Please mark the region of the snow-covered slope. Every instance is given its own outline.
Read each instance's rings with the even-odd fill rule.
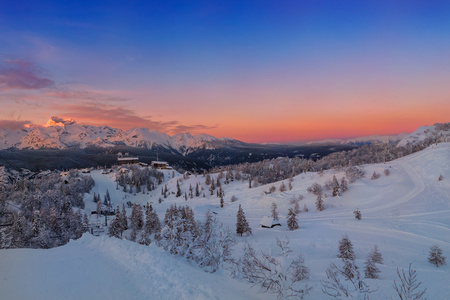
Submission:
[[[102,174],[99,170],[91,173],[97,185],[85,199],[87,212],[95,210],[95,204],[92,200],[94,192],[103,195],[109,190],[114,205],[129,201],[142,204],[150,202],[162,220],[165,211],[171,204],[188,205],[193,208],[196,218],[200,220],[207,209],[212,210],[218,221],[234,230],[238,206],[242,206],[253,232],[251,237],[235,237],[238,243],[233,252],[236,259],[243,256],[243,244],[250,241],[258,252],[276,253],[275,238],[289,238],[295,254],[302,254],[310,271],[310,278],[304,282],[313,288],[305,299],[330,299],[322,293],[321,280],[326,280],[325,271],[331,262],[340,263],[337,256],[338,241],[347,233],[353,244],[357,263],[363,275],[364,262],[370,250],[377,244],[385,262],[378,266],[381,272],[378,279],[366,279],[367,284],[377,291],[370,295],[371,299],[398,299],[392,286],[398,268],[407,269],[410,262],[417,273],[417,278],[427,290],[427,299],[450,299],[450,265],[435,267],[427,261],[429,248],[436,243],[449,259],[450,252],[450,143],[442,143],[389,163],[363,166],[367,176],[350,184],[348,190],[339,197],[331,197],[331,192],[325,192],[325,210],[321,212],[315,210],[316,197],[305,190],[315,182],[323,184],[334,175],[338,178],[344,177],[345,171],[329,170],[321,174],[310,172],[294,177],[292,190],[283,192],[278,191],[281,182],[249,188],[248,182],[234,181],[222,185],[225,193],[225,206],[221,209],[216,194],[211,197],[202,175],[181,179],[183,175],[164,170],[168,191],[175,191],[179,181],[182,193],[199,183],[202,196],[187,200],[170,193],[167,199],[160,203],[161,192],[158,188],[148,194],[131,194],[115,189],[114,174]],[[202,271],[199,267],[183,258],[170,255],[154,245],[146,246],[124,240],[86,235],[82,239],[54,249],[46,250],[16,249],[0,251],[0,289],[5,299],[263,299],[277,299],[276,295],[262,292],[260,288],[247,283],[240,278],[232,278],[225,269],[212,274]],[[291,198],[305,197],[300,202],[299,229],[292,231],[287,230],[286,217]],[[271,203],[277,203],[281,225],[272,229],[261,228],[259,224],[263,216],[270,215]],[[358,207],[362,213],[362,220],[355,220],[353,212]],[[370,180],[372,172],[382,174],[379,179]],[[278,189],[273,194],[264,194],[273,185]],[[233,195],[239,199],[235,202],[229,201]],[[96,217],[91,215],[91,222],[96,222]],[[387,168],[389,176],[383,174]],[[441,174],[444,180],[437,180]],[[310,209],[304,212],[304,206]]]
[[[243,295],[248,299],[258,299],[248,291],[247,286],[220,274],[210,274],[194,268],[188,263],[180,260],[155,246],[144,247],[136,243],[104,237],[95,237],[86,233],[81,239],[71,242],[65,246],[47,250],[33,250],[29,249],[11,250],[2,250],[0,266],[2,273],[0,282],[2,299],[158,299],[217,299],[217,295],[228,295],[229,299],[244,299]],[[230,291],[228,287],[231,281],[234,289]],[[25,271],[22,266],[27,266]]]
[[[306,144],[328,144],[349,145],[360,145],[364,144],[383,143],[389,143],[396,142],[409,134],[403,133],[397,135],[376,135],[346,139],[329,139],[310,142]]]
[[[7,129],[0,129],[0,150],[9,148],[26,149],[34,149],[49,148],[64,149],[72,147],[81,148],[85,148],[89,146],[108,147],[116,145],[124,145],[134,147],[150,149],[157,146],[163,147],[167,149],[172,149],[184,155],[189,153],[197,149],[215,149],[229,143],[231,139],[222,139],[204,134],[195,135],[193,136],[188,133],[177,134],[171,137],[167,134],[145,128],[136,128],[126,131],[106,126],[95,126],[78,124],[72,119],[65,120],[57,116],[52,116],[45,126],[34,126],[20,130],[15,131]]]
[[[450,123],[446,123],[440,124],[438,123],[431,126],[422,126],[417,129],[412,133],[403,137],[398,144],[398,146],[406,146],[408,143],[413,145],[421,142],[428,138],[436,139],[437,138],[443,138],[441,137],[447,138],[447,141],[450,141]]]

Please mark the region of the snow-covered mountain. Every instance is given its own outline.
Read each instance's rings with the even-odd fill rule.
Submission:
[[[421,142],[428,138],[435,139],[433,140],[439,139],[445,141],[450,141],[450,123],[437,123],[431,126],[422,126],[417,129],[412,133],[405,136],[399,141],[398,146],[406,146],[408,143],[413,145]]]
[[[162,147],[170,150],[174,150],[181,154],[185,155],[198,149],[213,149],[225,146],[231,142],[239,143],[238,141],[227,138],[217,138],[206,134],[192,135],[188,133],[182,133],[171,136],[155,130],[150,130],[146,128],[134,128],[127,131],[106,126],[95,126],[79,124],[71,119],[64,119],[57,116],[52,116],[45,126],[33,126],[20,130],[0,129],[0,150],[9,148],[24,149],[30,149],[53,148],[59,149],[76,148],[85,148],[89,146],[105,147],[111,147],[117,145],[124,145],[132,147],[152,149],[156,147]]]

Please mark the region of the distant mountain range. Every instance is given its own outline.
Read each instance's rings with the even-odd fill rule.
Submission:
[[[89,167],[108,166],[117,163],[117,153],[121,152],[139,156],[140,161],[148,163],[157,159],[168,161],[171,165],[179,169],[206,169],[210,167],[249,162],[253,162],[280,157],[299,157],[316,159],[334,152],[353,149],[364,144],[381,143],[398,143],[403,145],[409,142],[417,142],[431,135],[444,134],[449,135],[449,123],[430,126],[421,127],[412,134],[403,134],[396,136],[374,136],[343,140],[334,139],[305,143],[298,145],[270,144],[257,144],[247,143],[230,138],[217,138],[206,134],[192,135],[188,133],[182,133],[171,136],[161,132],[144,128],[135,128],[126,131],[106,126],[95,126],[79,124],[73,120],[52,116],[45,126],[33,126],[19,130],[0,128],[0,164],[16,169],[25,168],[32,170],[80,168]]]
[[[72,148],[83,149],[90,146],[105,148],[117,146],[126,146],[138,148],[151,149],[165,148],[167,150],[181,154],[186,155],[198,149],[214,149],[229,146],[241,146],[245,143],[229,138],[218,138],[205,134],[200,134],[192,136],[190,133],[182,133],[171,136],[155,130],[150,130],[146,128],[136,128],[126,131],[119,129],[106,126],[95,126],[79,124],[71,119],[64,119],[57,116],[52,116],[45,126],[34,126],[20,130],[0,129],[0,150],[8,149],[12,148],[17,149],[68,149]]]

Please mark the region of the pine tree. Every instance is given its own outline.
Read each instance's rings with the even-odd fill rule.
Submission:
[[[319,211],[323,211],[324,209],[324,202],[322,198],[322,196],[320,193],[317,197],[317,199],[315,203],[316,205],[316,209]]]
[[[271,206],[271,215],[274,220],[278,221],[279,219],[279,217],[277,209],[277,204],[273,202]]]
[[[98,201],[97,204],[96,212],[97,214],[97,219],[101,213],[101,209],[102,205],[100,201]]]
[[[347,235],[345,234],[339,242],[339,254],[336,256],[344,260],[345,259],[351,260],[353,261],[355,259],[353,250],[353,246]]]
[[[246,219],[245,214],[240,204],[237,215],[236,232],[236,233],[241,235],[241,237],[244,233],[248,235],[251,235],[252,233],[251,229]]]
[[[198,197],[200,196],[199,188],[199,184],[197,182],[196,185],[195,196]]]
[[[134,204],[132,208],[131,219],[131,229],[134,230],[140,230],[142,229],[144,224],[143,219],[143,215],[141,207],[141,205]]]
[[[378,277],[378,273],[380,273],[380,271],[376,264],[373,260],[371,256],[372,255],[369,255],[365,263],[364,273],[366,278],[377,279]]]
[[[348,185],[347,181],[345,177],[342,177],[341,182],[340,189],[341,193],[343,193],[348,189]]]
[[[180,197],[181,196],[181,192],[179,182],[177,179],[177,188],[176,197]]]
[[[279,188],[280,193],[281,192],[285,192],[286,191],[286,187],[284,183],[285,182],[282,182]]]
[[[128,229],[128,220],[126,212],[125,205],[126,204],[122,203],[122,207],[121,220],[121,227],[123,231],[124,231]]]
[[[211,183],[211,176],[208,174],[207,174],[205,179],[205,183],[206,185],[210,185]]]
[[[362,216],[361,215],[361,211],[358,209],[357,209],[353,212],[355,216],[355,217],[357,220],[361,220]]]
[[[292,208],[289,208],[288,212],[287,221],[287,225],[289,229],[289,230],[293,231],[292,230],[298,229],[299,226],[298,225],[297,216],[295,212]]]
[[[210,189],[211,195],[214,195],[214,192],[216,188],[215,183],[215,181],[213,180],[211,180],[211,184]]]
[[[161,229],[161,225],[157,214],[153,209],[151,205],[147,205],[146,214],[145,231],[149,234],[159,233]]]
[[[332,196],[334,197],[339,196],[339,193],[340,187],[337,179],[336,176],[333,176],[332,182],[333,190]]]
[[[430,249],[428,260],[431,264],[433,264],[437,267],[441,266],[446,264],[446,256],[445,258],[442,254],[442,251],[438,245],[433,245]]]
[[[121,215],[120,210],[118,205],[117,204],[115,218],[112,220],[109,226],[109,230],[108,232],[110,237],[112,237],[121,238],[123,230],[122,231],[121,220]]]
[[[383,261],[381,253],[380,253],[377,245],[374,245],[374,247],[370,253],[370,255],[369,253],[371,259],[374,263],[381,264],[383,263]]]
[[[108,204],[111,204],[111,197],[109,193],[109,190],[106,191],[106,196],[105,196],[107,200]]]

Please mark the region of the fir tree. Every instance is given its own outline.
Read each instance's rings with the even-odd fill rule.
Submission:
[[[438,245],[433,245],[430,249],[428,260],[429,262],[437,267],[441,266],[446,264],[446,256],[445,258],[442,254],[442,251]]]
[[[198,197],[200,196],[199,188],[199,184],[197,183],[196,182],[195,196]]]
[[[322,198],[322,196],[320,193],[317,197],[317,199],[315,203],[316,205],[316,209],[319,211],[323,211],[324,209],[324,202]]]
[[[126,204],[122,203],[122,207],[121,220],[121,227],[123,231],[124,231],[128,229],[128,220],[126,212],[125,205]]]
[[[180,197],[181,196],[181,192],[179,182],[177,179],[177,188],[176,197]]]
[[[380,273],[380,271],[376,264],[373,260],[371,256],[372,255],[369,255],[365,263],[364,273],[366,278],[377,279],[378,277],[378,273]]]
[[[347,181],[345,177],[342,177],[341,182],[340,189],[341,193],[343,193],[348,189],[348,185]]]
[[[123,232],[121,224],[121,215],[120,210],[118,204],[116,208],[116,213],[115,217],[111,222],[109,226],[109,236],[112,237],[121,238],[122,236],[122,232]]]
[[[344,260],[345,259],[351,260],[353,261],[355,259],[353,250],[353,246],[347,235],[345,234],[339,242],[339,254],[336,256]]]
[[[288,212],[287,221],[287,225],[289,229],[289,230],[293,231],[292,230],[298,229],[299,226],[298,225],[297,216],[295,212],[292,208],[289,208]]]
[[[274,220],[278,221],[279,219],[279,217],[277,209],[277,204],[273,202],[271,206],[271,215]]]
[[[377,245],[374,245],[374,247],[370,253],[370,255],[369,253],[371,259],[374,263],[381,264],[383,263],[383,261],[381,253],[380,253]]]
[[[251,235],[252,233],[251,229],[246,219],[245,214],[240,204],[237,215],[236,232],[236,233],[241,235],[241,237],[244,233],[248,235]]]
[[[332,196],[334,197],[339,196],[339,193],[340,187],[337,179],[336,176],[333,176],[332,183],[333,191]]]

